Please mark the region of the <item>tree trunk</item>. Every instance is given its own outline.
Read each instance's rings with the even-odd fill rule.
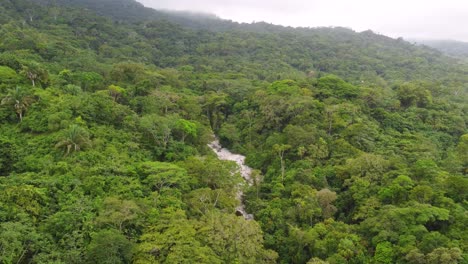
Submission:
[[[328,114],[329,124],[328,131],[328,135],[331,135],[332,129],[332,120],[333,122],[331,114]]]
[[[284,184],[284,178],[285,170],[284,157],[283,159],[284,155],[284,153],[283,151],[280,155],[281,165],[281,172],[282,180],[282,184]]]

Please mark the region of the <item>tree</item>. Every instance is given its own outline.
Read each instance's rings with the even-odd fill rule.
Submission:
[[[328,219],[323,222],[316,224],[312,227],[307,228],[303,233],[303,237],[300,243],[310,252],[308,258],[316,258],[317,263],[322,263],[318,260],[326,259],[327,263],[370,263],[369,259],[365,255],[365,249],[361,243],[361,238],[352,232],[350,226],[344,223],[335,221],[332,219]]]
[[[418,185],[411,190],[410,196],[411,200],[414,200],[420,203],[431,203],[432,198],[434,194],[434,193],[433,189],[429,186],[425,185]]]
[[[466,176],[468,173],[468,134],[465,134],[461,136],[458,144],[456,150],[458,158],[460,161],[464,170],[462,171]]]
[[[38,81],[43,85],[47,83],[49,78],[49,75],[46,69],[42,68],[41,64],[35,63],[31,63],[27,65],[24,65],[21,72],[31,81],[33,87],[36,86],[37,81]]]
[[[342,103],[340,104],[336,104],[326,105],[324,111],[325,117],[323,118],[326,122],[325,126],[327,127],[328,135],[335,134],[339,132],[343,129],[355,123],[358,118],[360,111],[359,106],[354,104],[348,103]]]
[[[168,115],[170,111],[174,111],[178,109],[178,102],[182,99],[180,95],[176,93],[162,90],[153,90],[147,98],[152,101],[146,103],[149,107],[143,108],[148,112],[152,109],[155,113],[155,109],[158,109],[164,115]]]
[[[359,92],[358,88],[346,82],[340,78],[334,75],[328,75],[318,79],[317,84],[317,92],[316,96],[320,99],[324,99],[330,97],[345,98],[350,99],[358,96]]]
[[[28,262],[28,259],[35,255],[35,251],[39,249],[39,244],[40,236],[35,230],[32,226],[18,222],[4,222],[0,224],[0,237],[2,238],[0,241],[0,262],[6,264],[21,263]]]
[[[263,249],[263,239],[262,232],[259,225],[254,221],[245,220],[244,218],[231,214],[222,214],[217,212],[213,212],[204,216],[202,220],[203,224],[199,233],[200,239],[210,247],[222,259],[224,263],[276,263],[277,253],[270,250]]]
[[[11,140],[10,140],[5,137],[0,137],[0,176],[7,176],[13,169],[14,168],[14,164],[17,160],[17,152],[16,148],[17,148],[16,144]]]
[[[125,94],[126,90],[123,88],[119,86],[115,85],[110,85],[108,88],[109,93],[112,98],[113,98],[114,102],[117,102],[120,97]]]
[[[239,202],[230,190],[219,189],[213,190],[209,188],[200,188],[202,189],[197,189],[191,192],[187,195],[187,204],[192,215],[205,215],[215,210],[219,210],[225,213],[231,213],[236,211],[236,206],[238,206]]]
[[[284,183],[285,169],[285,152],[291,149],[291,145],[283,144],[275,144],[273,147],[273,149],[276,153],[280,159],[281,173],[281,182]]]
[[[259,198],[260,189],[263,181],[264,179],[264,175],[262,175],[261,171],[257,170],[252,170],[251,174],[252,184],[255,187],[256,191],[256,197]]]
[[[53,6],[49,8],[49,12],[53,17],[54,21],[57,21],[58,16],[61,14],[61,10],[60,8],[56,6]]]
[[[3,209],[2,213],[3,217],[11,218],[18,217],[18,215],[28,216],[30,220],[36,221],[45,211],[44,206],[47,198],[44,193],[44,189],[36,187],[32,185],[27,184],[17,185],[10,184],[7,188],[3,189],[2,194],[0,197],[0,204],[2,204]]]
[[[294,211],[298,220],[302,223],[306,223],[310,225],[314,225],[314,220],[318,220],[323,210],[320,207],[318,199],[317,190],[309,186],[297,183],[295,182],[291,188],[291,199],[295,205]]]
[[[337,210],[337,208],[333,205],[332,204],[337,198],[337,197],[336,193],[331,191],[328,189],[323,189],[318,192],[317,193],[317,197],[319,204],[322,209],[322,213],[324,218],[327,219],[327,218],[331,218],[333,215]]]
[[[130,263],[132,259],[133,242],[128,241],[126,237],[116,230],[112,229],[102,230],[92,235],[92,240],[88,247],[87,254],[88,263],[98,263],[109,264]]]
[[[5,66],[0,66],[0,83],[4,83],[8,84],[15,83],[18,81],[18,76],[16,72],[12,68]]]
[[[459,202],[463,201],[468,199],[468,180],[467,178],[460,175],[461,176],[450,176],[446,179],[446,183],[447,189],[448,190],[447,195],[456,201]]]
[[[74,80],[79,84],[84,91],[93,91],[99,88],[100,87],[104,88],[106,86],[102,87],[101,85],[103,84],[104,78],[99,74],[95,72],[77,72],[79,73],[75,73],[72,75]]]
[[[67,156],[72,152],[76,152],[81,150],[81,149],[90,145],[90,142],[88,132],[83,128],[78,125],[72,124],[64,134],[62,139],[54,146],[57,148],[63,148]]]
[[[386,187],[381,188],[379,192],[379,197],[386,202],[392,202],[397,204],[401,202],[407,201],[410,192],[414,185],[414,183],[411,178],[405,175],[400,175],[395,179],[394,179],[390,185]]]
[[[352,159],[346,160],[346,164],[343,169],[345,175],[350,175],[354,176],[365,177],[370,180],[377,181],[381,179],[383,174],[390,166],[390,162],[386,160],[382,156],[368,153],[362,153],[359,157]]]
[[[462,251],[458,248],[435,248],[431,253],[427,254],[427,263],[430,264],[454,264],[459,263],[463,260]]]
[[[7,94],[1,101],[1,105],[5,105],[10,106],[14,109],[19,119],[19,122],[22,122],[24,114],[29,107],[34,101],[34,98],[30,95],[28,95],[26,91],[21,88],[17,86],[15,89],[10,89]]]
[[[392,246],[390,242],[386,241],[387,242],[382,242],[377,245],[375,253],[373,259],[375,264],[389,264],[394,263],[393,258],[394,253],[393,252]]]
[[[328,145],[326,141],[325,141],[321,136],[318,141],[314,144],[309,145],[307,148],[307,152],[309,152],[311,157],[316,163],[321,164],[328,157],[330,153]]]
[[[431,103],[432,103],[432,95],[430,91],[426,89],[422,83],[408,82],[410,83],[405,83],[400,85],[396,87],[397,93],[397,97],[400,101],[403,107],[409,107],[415,105],[419,107],[425,107]]]
[[[110,225],[114,228],[118,229],[120,233],[121,232],[125,232],[124,228],[137,220],[141,211],[140,207],[132,200],[122,200],[118,198],[114,197],[109,197],[104,200],[103,208],[96,221],[101,224],[106,225]]]
[[[112,79],[117,81],[120,82],[136,82],[139,77],[143,75],[145,70],[144,65],[138,63],[134,63],[122,62],[124,63],[115,64],[113,67],[112,71],[110,72]]]
[[[210,157],[190,157],[180,165],[187,170],[189,176],[197,179],[199,187],[205,187],[207,186],[213,189],[218,189],[222,188],[228,191],[235,192],[236,190],[235,186],[242,181],[239,174],[234,174],[237,168],[236,162],[230,161],[225,161]]]
[[[329,262],[324,261],[318,258],[314,258],[310,259],[307,263],[308,264],[329,264]]]
[[[193,179],[188,176],[186,170],[174,164],[165,162],[142,162],[136,166],[136,171],[142,182],[146,186],[151,187],[151,190],[160,192],[168,188],[172,188],[184,191],[185,192],[190,190],[190,185],[193,184]]]
[[[155,114],[146,115],[141,118],[139,126],[141,131],[150,144],[154,147],[162,148],[162,150],[157,150],[158,152],[162,152],[166,150],[168,146],[169,142],[172,138],[172,121],[168,118],[162,117]]]
[[[404,258],[408,263],[413,264],[424,264],[428,263],[426,261],[425,255],[418,250],[420,249],[413,249],[407,254],[406,255]]]
[[[218,131],[221,126],[221,124],[225,117],[224,112],[227,105],[227,99],[228,95],[224,93],[220,93],[210,92],[204,96],[204,107],[210,122],[211,126],[214,131]]]
[[[174,128],[174,132],[176,133],[180,133],[181,137],[181,141],[184,142],[187,136],[196,137],[197,131],[197,124],[188,120],[182,119],[178,119],[175,124]]]
[[[211,248],[201,243],[196,236],[195,222],[188,220],[184,211],[171,208],[167,208],[162,211],[157,223],[148,227],[139,239],[140,243],[136,246],[136,255],[134,261],[137,264],[164,263],[195,263],[212,264],[222,263],[221,259],[215,254]]]
[[[439,169],[437,165],[433,160],[429,159],[420,159],[413,165],[412,170],[415,177],[420,180],[430,180],[434,179],[439,171]]]

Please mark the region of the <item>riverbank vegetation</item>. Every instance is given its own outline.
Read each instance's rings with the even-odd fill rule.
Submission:
[[[468,122],[468,68],[461,62],[433,50],[366,31],[359,33],[343,28],[292,29],[262,23],[239,24],[212,18],[154,12],[130,1],[58,1],[0,0],[0,263],[463,263],[467,262]],[[247,157],[246,161],[253,169],[253,186],[245,189],[244,202],[256,220],[248,221],[235,214],[237,185],[242,182],[233,162],[219,161],[207,146],[215,133],[223,145]]]

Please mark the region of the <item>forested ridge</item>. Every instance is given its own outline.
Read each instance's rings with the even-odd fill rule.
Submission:
[[[468,189],[468,67],[463,61],[434,50],[367,31],[358,33],[346,28],[287,28],[264,23],[240,24],[207,15],[154,11],[130,0],[39,0],[0,0],[0,263],[358,263],[468,263],[467,199]],[[247,157],[246,162],[252,169],[253,186],[245,185],[233,162],[220,161],[208,146],[216,134],[224,146]],[[236,215],[238,188],[242,188],[247,212],[254,214],[254,221]]]
[[[449,40],[414,40],[414,42],[434,48],[443,52],[449,55],[457,57],[463,57],[466,59],[468,56],[468,43],[466,42],[457,41]]]

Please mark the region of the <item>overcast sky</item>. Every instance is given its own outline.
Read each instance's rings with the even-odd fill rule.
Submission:
[[[323,0],[137,0],[147,6],[159,9],[165,9],[189,11],[197,11],[213,13],[222,18],[240,22],[246,22],[261,21],[288,26],[316,27],[321,26],[339,26],[348,27],[358,31],[370,29],[378,33],[393,37],[436,39],[450,39],[468,41],[468,0]]]

